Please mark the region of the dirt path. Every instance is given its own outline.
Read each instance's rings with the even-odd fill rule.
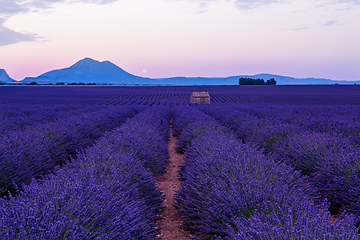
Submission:
[[[157,236],[159,240],[183,240],[188,239],[191,235],[180,227],[182,220],[174,206],[171,205],[174,203],[174,191],[180,189],[181,183],[178,172],[179,170],[179,166],[183,164],[182,154],[178,154],[175,149],[177,138],[173,136],[172,132],[173,130],[172,125],[170,125],[170,138],[168,143],[169,153],[170,156],[168,162],[168,166],[163,176],[161,176],[157,185],[166,197],[164,204],[165,207],[162,216],[163,219],[159,221],[159,222],[163,228],[161,229],[161,233]]]

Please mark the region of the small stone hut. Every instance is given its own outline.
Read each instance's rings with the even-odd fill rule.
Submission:
[[[210,96],[208,92],[192,92],[190,96],[190,99],[191,103],[206,104],[210,104]]]

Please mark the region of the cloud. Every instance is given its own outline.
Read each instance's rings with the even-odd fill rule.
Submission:
[[[251,10],[273,4],[279,3],[283,3],[285,1],[279,0],[237,0],[234,2],[237,9],[242,10],[247,10],[245,11]]]
[[[198,6],[201,10],[196,13],[202,13],[207,11],[205,10],[208,6],[209,4],[221,1],[229,1],[227,0],[176,0],[179,1],[185,1],[197,4]]]
[[[343,3],[355,5],[360,5],[360,0],[332,0],[332,2],[337,3]]]
[[[103,5],[112,3],[117,1],[119,0],[34,0],[30,1],[26,0],[20,0],[16,1],[12,0],[0,0],[0,14],[4,16],[5,15],[9,16],[15,14],[32,11],[33,10],[37,10],[50,8],[53,4],[60,3],[65,3],[69,4],[78,3],[85,3]]]
[[[0,3],[0,14],[3,15],[11,15],[16,14],[22,12],[26,12],[28,8],[25,6],[21,4],[16,3],[14,0],[1,0]]]
[[[29,42],[36,41],[38,38],[39,37],[35,34],[29,34],[17,32],[8,28],[4,26],[3,25],[5,21],[5,19],[0,19],[0,46],[10,45],[13,44],[21,42]]]
[[[198,4],[199,8],[202,9],[201,12],[206,11],[205,9],[207,8],[209,4],[217,2],[227,2],[232,1],[238,10],[247,11],[249,11],[268,6],[273,4],[286,3],[291,3],[291,1],[287,0],[176,0],[179,1],[185,1],[194,3]],[[360,0],[324,0],[326,1],[319,5],[318,6],[326,5],[325,6],[340,4],[347,4],[349,7],[346,9],[351,9],[356,5],[360,6]]]
[[[222,1],[223,2],[227,2],[232,1],[238,10],[242,10],[247,11],[273,4],[286,2],[288,0],[176,0],[179,1],[185,1],[195,3],[202,9],[201,12],[204,12],[206,8],[207,8],[209,4]]]
[[[52,7],[53,4],[60,3],[70,4],[79,3],[85,3],[103,5],[113,3],[119,0],[31,0],[33,1],[25,0],[0,0],[0,46],[4,46],[21,42],[32,42],[37,40],[40,38],[37,34],[27,33],[23,33],[17,32],[8,28],[4,26],[6,20],[17,14],[48,9]]]
[[[295,31],[301,31],[306,29],[310,29],[309,28],[307,25],[306,27],[296,28],[290,30]]]
[[[112,3],[117,1],[119,0],[78,0],[73,2],[80,2],[87,3],[96,4],[103,5]]]
[[[340,23],[336,20],[330,20],[322,24],[322,27],[324,27],[337,25]]]
[[[360,6],[360,0],[328,0],[326,1],[321,3],[318,7],[324,7],[335,6],[340,7],[336,10],[350,10],[355,8],[356,7]]]

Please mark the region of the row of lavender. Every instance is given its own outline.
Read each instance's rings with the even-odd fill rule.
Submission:
[[[166,101],[139,100],[134,99],[132,100],[124,99],[126,100],[120,99],[112,99],[102,98],[98,99],[86,98],[53,98],[35,97],[31,98],[25,97],[17,98],[19,97],[13,98],[3,98],[2,100],[0,96],[0,104],[9,105],[42,105],[46,101],[48,105],[129,105],[150,105],[148,106],[157,105],[161,105],[170,104],[172,100]],[[136,96],[141,96],[140,94]]]
[[[32,127],[20,128],[17,130],[7,131],[0,136],[0,195],[5,196],[9,191],[13,194],[21,190],[23,184],[29,184],[32,178],[40,178],[44,175],[50,173],[54,170],[55,166],[64,164],[72,156],[78,151],[88,146],[95,140],[102,136],[106,132],[118,126],[126,120],[145,108],[137,106],[131,107],[116,107],[112,106],[101,110],[84,113],[75,116],[74,113],[68,114],[67,118],[41,124],[36,124],[34,120]]]
[[[360,117],[358,113],[360,110],[360,105],[349,106],[339,105],[324,105],[320,106],[312,105],[304,105],[300,106],[289,106],[284,105],[272,106],[267,105],[246,107],[242,106],[221,106],[228,109],[237,110],[248,115],[253,116],[257,119],[267,119],[269,123],[274,122],[273,125],[280,124],[289,124],[297,126],[305,130],[326,133],[324,132],[335,133],[340,133],[348,137],[352,138],[355,142],[360,134]]]
[[[291,104],[295,105],[312,104],[316,105],[331,104],[360,105],[360,86],[240,86],[236,86],[85,86],[81,87],[77,86],[38,86],[34,87],[26,86],[4,86],[0,87],[0,104],[13,104],[17,103],[30,104],[42,104],[46,102],[49,104],[72,104],[119,105],[146,104],[163,103],[163,104],[172,102],[186,104],[190,103],[190,93],[195,92],[204,91],[209,92],[212,104],[241,104],[245,105],[264,104]]]
[[[31,99],[26,98],[25,103],[9,104],[0,104],[0,135],[8,131],[23,129],[32,127],[35,125],[51,122],[67,118],[73,116],[96,111],[104,108],[101,103],[87,104],[84,102],[77,104],[71,101],[67,104],[51,104],[49,101],[42,98],[34,104]],[[112,103],[105,104],[105,108],[112,105],[129,106],[142,106],[146,107],[157,106],[163,106],[170,105],[170,102],[136,101],[128,101],[126,102],[110,104]]]
[[[360,239],[354,224],[354,219],[351,215],[344,216],[341,221],[330,222],[331,216],[328,210],[328,203],[318,198],[316,189],[312,185],[308,184],[309,178],[296,171],[292,167],[278,161],[274,157],[265,155],[260,151],[256,145],[250,143],[244,144],[236,138],[234,132],[223,126],[213,118],[194,108],[186,107],[176,107],[174,111],[174,133],[179,136],[179,144],[178,151],[185,151],[186,155],[185,164],[181,169],[182,187],[176,195],[177,206],[184,219],[185,227],[204,238],[236,239]]]
[[[322,198],[328,200],[331,204],[330,209],[331,213],[336,215],[346,211],[360,217],[360,148],[359,144],[360,120],[358,113],[360,109],[358,106],[327,106],[317,107],[313,106],[291,107],[247,107],[225,108],[221,107],[213,108],[202,108],[203,111],[217,119],[225,125],[233,129],[239,139],[257,144],[269,155],[273,155],[277,161],[284,162],[309,177],[310,184],[317,188]]]
[[[155,239],[159,231],[156,221],[161,211],[163,198],[160,191],[155,185],[155,178],[166,170],[168,154],[166,142],[169,136],[170,107],[154,107],[148,108],[96,141],[94,145],[79,154],[63,167],[56,170],[54,174],[49,175],[40,181],[34,181],[21,192],[19,196],[4,199],[0,199],[0,239]]]
[[[12,104],[8,104],[4,105],[0,105],[0,135],[8,131],[23,129],[31,126],[35,124],[41,124],[55,121],[80,114],[92,112],[100,109],[100,106],[96,105],[46,105],[34,105]]]

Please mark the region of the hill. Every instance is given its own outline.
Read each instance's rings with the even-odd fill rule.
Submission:
[[[94,60],[90,58],[86,58],[79,61],[73,65],[68,68],[59,69],[47,72],[37,77],[28,77],[23,80],[24,83],[26,83],[34,81],[38,83],[54,83],[58,82],[71,83],[77,83],[81,82],[86,83],[111,84],[140,84],[144,82],[149,82],[150,79],[146,78],[139,77],[128,73],[119,67],[109,61],[105,61],[101,62]]]
[[[14,80],[15,79],[10,78],[6,71],[4,69],[0,69],[0,82],[3,83],[7,83],[18,82]]]
[[[193,84],[202,85],[237,85],[240,78],[244,77],[255,78],[260,78],[266,80],[273,78],[276,80],[278,85],[325,85],[338,84],[345,85],[360,84],[360,81],[340,81],[328,79],[318,78],[296,78],[278,75],[270,74],[258,74],[256,75],[243,75],[231,76],[223,78],[218,77],[213,78],[209,77],[210,78],[200,77],[183,77],[165,78],[157,79],[158,81],[162,81],[163,84],[186,85],[195,85]]]
[[[141,84],[154,85],[158,84],[163,85],[237,85],[240,77],[260,78],[266,80],[273,78],[276,80],[278,85],[317,85],[340,84],[360,84],[360,81],[335,81],[330,79],[314,78],[296,78],[278,75],[268,74],[246,75],[241,75],[226,77],[182,77],[160,78],[146,78],[133,75],[125,71],[116,65],[108,61],[99,62],[90,58],[86,58],[79,61],[70,67],[47,72],[37,77],[28,77],[23,80],[22,83],[36,82],[42,84],[61,82],[68,83],[79,83],[116,84]]]

